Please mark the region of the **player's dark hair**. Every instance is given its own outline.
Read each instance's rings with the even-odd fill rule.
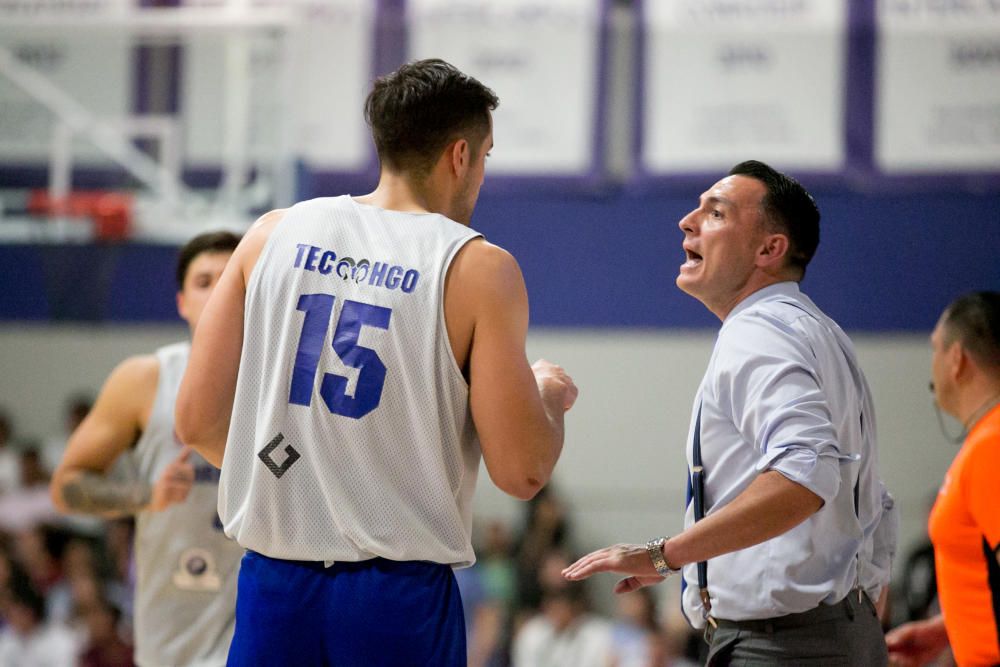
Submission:
[[[760,181],[765,185],[766,193],[761,203],[765,220],[771,230],[787,235],[789,242],[788,260],[790,265],[800,271],[800,277],[805,274],[806,268],[814,255],[820,241],[820,212],[813,198],[799,182],[764,163],[754,160],[737,163],[728,174],[746,176]]]
[[[429,59],[408,63],[392,73],[377,79],[365,103],[364,116],[371,129],[378,157],[383,167],[422,176],[427,174],[447,145],[458,138],[467,138],[474,156],[490,128],[490,112],[498,106],[499,100],[492,90],[443,60]]]
[[[199,234],[191,239],[181,247],[179,252],[176,271],[176,277],[179,289],[183,289],[184,283],[189,266],[198,255],[205,253],[233,253],[240,241],[240,236],[232,232],[223,230]]]
[[[1000,370],[1000,292],[992,291],[982,291],[965,294],[953,301],[945,310],[942,319],[944,327],[945,339],[948,343],[958,340],[978,364],[993,370]]]

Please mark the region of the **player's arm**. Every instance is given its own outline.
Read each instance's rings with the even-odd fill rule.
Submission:
[[[285,213],[282,209],[263,215],[247,232],[232,256],[205,306],[194,334],[189,360],[179,391],[175,411],[175,427],[179,438],[215,466],[221,468],[232,410],[243,340],[244,301],[249,277],[271,231]]]
[[[152,485],[140,480],[120,480],[106,476],[116,459],[132,445],[140,435],[145,414],[149,411],[155,394],[159,370],[158,360],[152,356],[139,356],[123,361],[109,376],[91,411],[70,437],[63,458],[53,474],[50,489],[54,505],[59,511],[112,516],[128,515],[147,508],[152,497]]]
[[[472,334],[468,360],[471,412],[479,437],[485,465],[493,482],[504,492],[522,499],[530,499],[547,483],[561,451],[564,433],[563,416],[576,399],[576,387],[561,368],[542,360],[530,366],[524,354],[528,324],[528,302],[524,281],[517,263],[509,253],[484,241],[472,241],[462,250],[452,264],[449,279],[449,311],[472,319]],[[453,328],[457,317],[450,317],[449,328]]]

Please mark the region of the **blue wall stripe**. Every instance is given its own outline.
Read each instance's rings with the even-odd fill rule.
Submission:
[[[596,195],[535,194],[518,196],[484,193],[474,217],[475,226],[492,241],[510,250],[521,264],[529,292],[533,326],[580,327],[700,328],[717,326],[717,321],[699,303],[678,290],[673,281],[683,257],[678,220],[696,204],[697,189],[685,195],[619,193]],[[1000,194],[929,193],[904,195],[821,193],[816,197],[823,213],[821,245],[802,287],[846,329],[858,331],[929,331],[944,306],[958,294],[975,289],[1000,289]],[[176,247],[139,244],[71,245],[0,245],[3,288],[0,292],[0,320],[177,321],[173,296]]]

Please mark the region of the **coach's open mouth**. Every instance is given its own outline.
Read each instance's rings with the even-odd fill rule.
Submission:
[[[702,256],[698,253],[685,246],[684,248],[686,260],[682,265],[681,268],[693,268],[699,265],[703,260]]]

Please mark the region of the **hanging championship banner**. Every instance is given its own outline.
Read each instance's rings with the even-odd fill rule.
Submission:
[[[642,17],[645,37],[642,71],[640,171],[650,174],[670,175],[688,172],[719,171],[747,158],[761,159],[791,170],[840,171],[845,164],[845,46],[847,38],[847,0],[644,0]]]
[[[372,75],[375,11],[370,0],[256,0],[247,16],[252,19],[256,9],[285,10],[285,17],[271,25],[243,26],[241,38],[230,33],[206,32],[185,37],[180,107],[184,118],[186,161],[189,166],[217,166],[223,156],[226,126],[234,117],[247,124],[248,154],[252,161],[266,161],[282,143],[313,168],[334,171],[362,171],[369,163],[373,151],[361,111]],[[188,0],[185,5],[203,7],[224,6],[223,0]]]
[[[132,5],[131,0],[37,0],[31,3],[20,0],[0,0],[0,46],[20,64],[28,67],[33,75],[40,75],[45,85],[52,84],[75,100],[91,115],[105,121],[123,118],[130,113],[133,88],[131,38],[112,22],[120,18]],[[0,73],[0,161],[25,165],[43,166],[49,162],[53,132],[58,119],[38,100]],[[77,163],[95,166],[110,164],[85,138],[78,138],[73,145],[73,156]]]
[[[937,2],[926,0],[881,0],[878,5],[878,59],[876,71],[875,157],[877,165],[886,173],[945,172],[1000,172],[1000,2],[989,0],[964,0],[960,2]]]
[[[601,0],[407,0],[408,60],[438,56],[491,87],[501,100],[495,115],[494,142],[489,165],[490,174],[560,176],[590,176],[596,169],[602,6]]]
[[[312,1],[307,10],[307,21],[299,26],[295,43],[301,50],[293,58],[302,68],[295,73],[295,89],[303,100],[297,105],[294,144],[297,152],[312,168],[333,171],[361,171],[370,163],[374,152],[369,132],[363,117],[363,105],[372,80],[376,15],[371,0],[338,0],[332,3]]]

